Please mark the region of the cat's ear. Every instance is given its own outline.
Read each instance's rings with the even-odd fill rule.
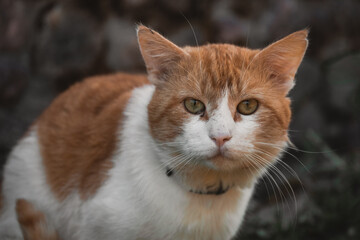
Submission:
[[[308,30],[304,30],[295,32],[280,40],[270,45],[258,53],[257,57],[261,64],[261,66],[267,74],[267,76],[274,84],[277,89],[281,91],[285,94],[294,86],[294,78],[298,68],[303,58],[308,45],[308,41],[307,38],[308,34]]]
[[[178,62],[188,54],[182,50],[182,49],[162,36],[158,33],[153,30],[142,25],[139,25],[137,29],[137,35],[141,53],[145,62],[150,81],[154,84],[158,84],[162,81],[166,80],[168,74],[176,67]]]

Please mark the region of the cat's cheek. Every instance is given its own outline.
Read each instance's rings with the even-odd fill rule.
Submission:
[[[217,150],[216,144],[212,141],[208,135],[208,132],[205,121],[201,120],[198,116],[192,116],[189,120],[185,122],[182,128],[184,133],[177,137],[176,142],[182,143],[182,149],[185,154],[201,157],[208,158],[216,154]]]
[[[260,126],[256,120],[256,115],[252,115],[248,116],[244,116],[241,121],[235,123],[235,127],[232,133],[232,138],[229,142],[225,144],[226,150],[227,151],[224,151],[229,153],[227,154],[233,158],[236,158],[237,153],[241,153],[242,152],[246,153],[250,153],[254,151],[254,144],[256,133],[259,129]]]

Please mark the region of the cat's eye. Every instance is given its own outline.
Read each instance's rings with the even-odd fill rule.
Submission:
[[[186,110],[191,113],[194,114],[200,114],[204,113],[205,109],[205,105],[200,101],[192,98],[188,98],[184,100],[184,105]]]
[[[253,99],[246,99],[248,100],[244,100],[238,104],[237,109],[238,112],[243,115],[249,115],[254,113],[257,109],[259,104],[257,100]]]

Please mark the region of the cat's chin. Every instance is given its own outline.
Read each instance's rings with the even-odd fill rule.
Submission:
[[[242,159],[232,157],[232,156],[221,154],[216,154],[216,155],[206,160],[209,164],[205,164],[216,170],[223,171],[231,171],[239,169],[243,169],[252,168],[255,167],[249,163],[249,162]]]

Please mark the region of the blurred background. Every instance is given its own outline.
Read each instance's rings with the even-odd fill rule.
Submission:
[[[309,48],[297,75],[297,84],[290,94],[293,100],[293,118],[289,134],[296,147],[290,147],[271,174],[260,181],[241,230],[236,239],[360,239],[360,0],[226,0],[222,1],[208,0],[42,0],[0,0],[0,168],[9,152],[33,121],[54,98],[72,84],[88,76],[122,71],[131,72],[146,72],[137,45],[135,27],[138,22],[155,29],[180,46],[196,44],[195,34],[199,44],[223,42],[254,48],[261,48],[297,30],[310,28]]]

